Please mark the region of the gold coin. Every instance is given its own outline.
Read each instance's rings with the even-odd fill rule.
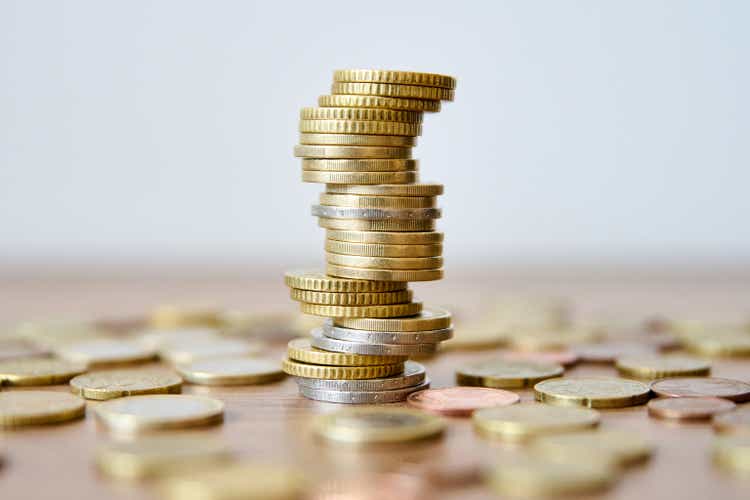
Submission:
[[[737,410],[729,411],[713,417],[713,427],[715,431],[719,433],[746,434],[750,435],[750,406],[740,406]]]
[[[442,243],[444,235],[440,232],[384,232],[362,231],[332,230],[326,230],[326,239],[353,243],[372,244],[397,245],[430,245]]]
[[[399,304],[411,302],[412,298],[412,290],[404,290],[389,292],[379,292],[375,293],[371,292],[357,293],[322,292],[298,289],[291,289],[290,294],[292,299],[298,301],[316,304],[344,306],[363,306],[378,305]]]
[[[49,391],[30,391],[0,392],[0,428],[9,428],[30,425],[50,424],[62,422],[84,417],[86,405],[82,399],[68,393]]]
[[[300,133],[300,144],[305,145],[327,145],[350,146],[380,146],[410,148],[416,146],[417,142],[416,137],[402,136],[368,135],[358,134],[324,134]]]
[[[326,205],[343,207],[366,208],[399,209],[435,208],[437,204],[436,197],[403,197],[371,196],[347,195],[340,195],[321,193],[319,197],[321,205]]]
[[[205,385],[252,385],[273,382],[283,379],[285,375],[278,360],[262,359],[242,356],[244,357],[227,357],[204,359],[177,366],[178,373],[186,380],[194,384]]]
[[[158,329],[141,331],[135,338],[137,343],[149,349],[156,350],[170,345],[188,341],[193,342],[206,341],[204,342],[219,340],[221,339],[217,329],[204,327],[185,327],[166,330]]]
[[[303,170],[333,172],[388,172],[413,171],[418,168],[418,160],[404,159],[379,159],[302,159],[302,166]]]
[[[102,446],[96,451],[95,462],[100,471],[111,478],[132,480],[139,479],[151,479],[226,464],[235,457],[225,443],[221,441],[202,436],[179,433],[175,435],[155,435],[132,440],[113,441]]]
[[[119,398],[100,403],[95,409],[96,415],[102,423],[112,431],[121,432],[131,432],[161,430],[209,425],[220,423],[223,419],[224,403],[216,399],[192,395],[160,394],[158,395],[144,395]]]
[[[423,113],[418,111],[396,110],[377,108],[328,107],[322,107],[318,108],[310,107],[301,108],[300,115],[300,119],[305,120],[336,120],[359,121],[381,121],[392,122],[421,123],[423,119]]]
[[[151,314],[150,321],[152,326],[165,329],[196,326],[216,327],[220,325],[219,317],[220,311],[213,308],[202,306],[191,306],[163,305],[156,308]]]
[[[345,409],[317,417],[314,423],[314,431],[318,436],[331,441],[352,444],[376,444],[407,442],[440,436],[445,428],[445,423],[441,418],[419,411],[402,408],[371,408]]]
[[[453,89],[447,89],[436,87],[375,83],[343,82],[333,82],[331,89],[332,94],[337,95],[364,95],[403,98],[433,100],[440,100],[453,101],[455,93]]]
[[[393,318],[389,319],[367,318],[335,318],[333,322],[335,326],[354,329],[375,331],[380,332],[414,332],[430,330],[438,330],[451,327],[452,316],[448,311],[434,307],[425,307],[419,314],[409,318]]]
[[[411,148],[403,147],[367,146],[342,146],[320,145],[298,145],[294,147],[294,156],[305,158],[332,159],[410,159],[412,154]]]
[[[475,324],[471,324],[459,328],[453,338],[441,345],[444,350],[483,350],[500,346],[507,343],[507,336],[505,331],[488,322],[480,322]]]
[[[299,125],[299,131],[305,133],[324,133],[347,134],[386,135],[413,136],[417,136],[421,135],[422,129],[421,124],[400,122],[382,121],[327,120],[300,120]]]
[[[471,364],[458,369],[456,373],[456,381],[457,385],[480,386],[494,388],[524,388],[531,387],[543,380],[562,376],[564,370],[561,365],[550,363],[538,363],[527,361],[516,361],[501,359],[495,359]]]
[[[558,407],[531,403],[522,403],[510,406],[481,409],[473,413],[473,423],[475,427],[481,434],[511,441],[520,441],[547,434],[554,434],[577,431],[594,427],[599,424],[600,416],[598,412],[594,410],[579,408]]]
[[[443,269],[413,270],[399,270],[377,269],[356,268],[340,266],[328,264],[326,272],[331,275],[355,279],[366,279],[388,281],[405,281],[409,282],[416,281],[428,281],[443,279]]]
[[[75,342],[61,347],[54,351],[57,356],[70,361],[83,363],[92,368],[99,368],[118,365],[139,363],[153,360],[156,355],[154,351],[131,341],[118,339],[99,338],[91,340]]]
[[[323,228],[329,229],[351,231],[403,232],[434,231],[436,223],[435,219],[423,219],[419,220],[399,219],[382,219],[378,220],[356,219],[343,219],[322,217],[318,217],[318,225]],[[361,278],[364,279],[377,279],[375,278]]]
[[[395,84],[426,86],[431,86],[452,89],[456,88],[456,78],[445,75],[419,72],[387,70],[358,69],[335,70],[333,80],[339,82],[365,82]]]
[[[649,459],[653,452],[654,446],[637,434],[610,430],[588,430],[572,433],[543,436],[533,441],[532,449],[539,454],[554,461],[568,461],[572,457],[576,457],[576,461],[584,459],[596,462],[609,464],[615,466],[629,466],[641,463]]]
[[[160,358],[172,364],[190,363],[197,360],[217,357],[238,356],[248,356],[257,354],[263,350],[264,344],[259,341],[248,341],[241,339],[234,339],[219,337],[212,340],[202,340],[194,341],[190,339],[183,341],[177,341],[162,347],[159,351]]]
[[[327,262],[338,266],[379,269],[395,269],[399,270],[434,269],[442,267],[443,261],[443,257],[416,257],[412,258],[400,257],[391,258],[385,257],[366,257],[354,255],[345,255],[326,252]]]
[[[604,377],[599,378],[560,378],[547,380],[537,383],[534,388],[535,396],[538,401],[556,405],[581,406],[592,408],[616,408],[639,405],[647,402],[650,396],[650,389],[648,385],[632,380]]]
[[[46,358],[21,358],[0,361],[0,385],[21,386],[27,386],[50,385],[66,383],[72,378],[86,371],[87,367],[85,363]]]
[[[320,171],[302,170],[302,182],[345,184],[353,183],[366,184],[391,183],[408,183],[415,182],[419,176],[416,171],[354,172]]]
[[[682,341],[686,349],[697,354],[709,356],[725,356],[730,357],[735,356],[739,357],[750,356],[750,334],[743,332],[708,332],[691,336],[686,336]]]
[[[181,392],[182,384],[182,379],[173,373],[162,370],[115,370],[111,371],[94,372],[77,376],[70,381],[71,392],[86,399],[104,400],[127,396],[147,394],[176,394]]]
[[[94,324],[88,321],[64,320],[48,320],[46,321],[29,321],[18,325],[13,333],[19,337],[32,343],[35,347],[45,349],[53,349],[67,343],[94,338],[102,335],[102,331],[96,328]]]
[[[318,100],[318,105],[322,107],[360,107],[373,108],[396,109],[430,112],[438,112],[441,108],[441,102],[435,100],[397,98],[378,96],[356,95],[321,95]]]
[[[358,195],[381,196],[437,196],[443,194],[444,189],[442,184],[399,184],[389,185],[385,184],[381,185],[351,185],[331,184],[326,186],[326,192],[329,194],[347,194]]]
[[[427,245],[390,245],[359,243],[351,243],[342,241],[330,240],[326,240],[325,247],[326,251],[338,254],[369,257],[432,257],[441,255],[443,248],[441,244]]]
[[[407,283],[359,280],[345,279],[328,276],[316,271],[286,271],[284,280],[286,285],[291,288],[330,292],[352,292],[356,293],[373,292],[381,292],[403,290],[407,289]]]
[[[637,357],[631,357],[619,358],[615,365],[620,375],[644,379],[655,379],[680,376],[696,376],[709,375],[711,370],[711,365],[710,363],[700,359],[681,356],[639,356]]]
[[[406,356],[384,355],[363,355],[324,351],[316,348],[312,347],[309,338],[300,338],[290,341],[288,344],[287,354],[290,360],[317,365],[358,367],[363,366],[391,365],[401,363],[405,360]]]
[[[303,303],[300,306],[301,311],[306,314],[310,314],[318,316],[338,318],[338,317],[353,318],[390,318],[407,316],[411,316],[420,312],[422,308],[422,302],[413,302],[401,304],[378,305],[364,306],[344,306],[313,304]]]
[[[500,463],[489,476],[489,484],[499,495],[515,497],[536,497],[569,496],[574,497],[606,491],[614,484],[616,477],[612,469],[604,463],[585,461],[570,460],[565,462],[541,460],[529,457]]]
[[[161,498],[169,500],[298,500],[305,497],[307,485],[303,475],[294,469],[268,464],[241,462],[203,470],[185,471],[184,475],[170,477],[159,483],[158,488]]]
[[[282,367],[285,373],[297,377],[321,379],[334,380],[352,380],[373,379],[387,377],[400,374],[404,369],[404,363],[399,363],[382,365],[366,366],[331,366],[308,364],[287,359],[282,362]]]
[[[732,472],[750,476],[750,434],[739,434],[739,435],[720,437],[714,442],[713,451],[713,459],[716,464]]]

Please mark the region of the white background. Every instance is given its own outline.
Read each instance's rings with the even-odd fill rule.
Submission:
[[[317,95],[328,93],[332,69],[350,67],[410,69],[458,76],[457,100],[427,118],[416,156],[421,159],[422,179],[444,182],[446,256],[454,263],[590,260],[615,261],[735,260],[750,257],[750,130],[749,119],[750,3],[738,1],[522,2],[400,2],[56,1],[7,0],[0,3],[0,258],[4,264],[43,262],[223,262],[227,261],[322,262],[322,231],[308,212],[322,186],[301,183],[299,161],[293,157],[299,107],[315,105]]]

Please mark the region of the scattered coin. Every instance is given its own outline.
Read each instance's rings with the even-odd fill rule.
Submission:
[[[309,500],[421,500],[432,497],[432,490],[426,480],[415,475],[391,473],[367,473],[348,478],[335,478],[325,479],[312,491]]]
[[[635,357],[629,356],[622,358],[618,358],[615,365],[620,375],[644,379],[656,379],[670,377],[695,376],[710,375],[711,364],[704,360],[682,356],[642,356]]]
[[[258,341],[247,341],[238,339],[222,338],[221,337],[211,340],[201,340],[195,341],[187,339],[184,341],[175,341],[163,347],[159,350],[159,356],[166,361],[174,365],[189,363],[202,359],[233,356],[250,356],[260,353],[263,349],[264,345]]]
[[[21,358],[19,359],[0,361],[0,385],[19,386],[29,386],[50,385],[66,383],[73,377],[85,372],[88,367],[83,363],[47,358]]]
[[[182,379],[174,373],[162,370],[114,370],[108,371],[94,372],[74,377],[70,382],[70,386],[73,393],[86,399],[103,400],[129,396],[148,394],[176,394],[181,392],[182,384]]]
[[[657,355],[657,350],[652,346],[646,345],[642,343],[609,341],[609,342],[582,344],[573,347],[574,351],[582,362],[595,363],[603,363],[607,364],[614,363],[617,359],[624,358],[652,356]]]
[[[148,349],[157,350],[173,344],[177,344],[187,342],[209,342],[217,340],[221,338],[218,334],[218,330],[214,328],[204,327],[185,327],[187,328],[145,330],[138,333],[136,337],[136,341]]]
[[[49,349],[41,346],[36,346],[30,341],[18,339],[0,339],[0,362],[10,360],[15,360],[23,358],[36,358],[49,356],[51,353]]]
[[[628,466],[641,463],[649,459],[653,452],[654,446],[637,434],[619,431],[605,430],[590,430],[556,435],[543,436],[533,441],[532,446],[534,451],[551,460],[558,461],[570,461],[571,457],[575,457],[576,461],[585,459],[590,461],[601,462],[615,466]]]
[[[191,363],[177,366],[178,373],[186,380],[194,384],[207,385],[246,385],[263,384],[280,380],[285,377],[279,361],[273,360],[248,357],[222,357],[198,360]]]
[[[452,339],[444,344],[444,348],[448,350],[482,350],[500,346],[506,344],[508,340],[507,332],[490,322],[481,322],[460,327]]]
[[[518,395],[509,391],[479,387],[452,387],[440,389],[430,389],[412,393],[407,400],[410,405],[418,409],[432,413],[449,416],[470,416],[477,409],[500,406],[505,406],[517,403],[521,399]]]
[[[67,360],[87,364],[89,368],[102,368],[119,365],[140,363],[153,360],[156,355],[154,351],[129,340],[102,338],[78,341],[59,348],[55,351],[58,356]]]
[[[86,404],[84,400],[68,393],[48,391],[26,391],[0,392],[0,428],[9,428],[22,426],[58,423],[81,418],[85,415]]]
[[[153,395],[133,396],[115,399],[101,403],[95,408],[95,412],[100,421],[112,431],[121,432],[134,432],[193,427],[220,423],[223,419],[224,405],[221,401],[211,398],[189,395],[171,395]]]
[[[567,350],[537,351],[510,351],[502,354],[503,359],[514,361],[525,361],[544,364],[557,364],[565,367],[575,365],[579,359],[576,353],[572,350]]]
[[[599,424],[600,417],[598,411],[582,408],[560,407],[530,403],[522,403],[510,406],[481,409],[474,412],[473,421],[475,428],[484,435],[510,441],[520,441],[542,435],[577,431],[594,427]]]
[[[727,436],[719,438],[715,441],[713,449],[713,459],[716,464],[732,472],[746,476],[750,476],[750,434],[742,435]]]
[[[329,441],[358,444],[398,443],[437,437],[444,431],[445,424],[440,418],[417,411],[400,408],[362,408],[341,410],[333,413],[317,417],[314,426],[315,434]]]
[[[401,355],[369,355],[351,354],[336,352],[330,352],[318,349],[312,346],[310,339],[304,338],[289,341],[287,354],[291,359],[305,363],[334,366],[361,366],[384,365],[397,363],[401,363],[405,360],[405,356]]]
[[[205,306],[163,305],[154,309],[151,314],[150,321],[151,325],[156,328],[172,329],[186,327],[216,327],[220,326],[220,311],[214,308]]]
[[[750,356],[750,336],[747,332],[733,331],[727,332],[712,332],[702,335],[688,336],[683,339],[685,346],[688,350],[702,355],[713,356],[732,356],[741,357]]]
[[[456,373],[456,382],[460,385],[489,387],[494,388],[520,388],[531,387],[538,382],[551,378],[560,377],[564,371],[562,366],[555,364],[543,364],[525,361],[513,361],[502,359],[494,359],[460,367]]]
[[[736,402],[744,402],[750,400],[750,384],[741,381],[722,378],[708,377],[689,378],[672,378],[654,381],[651,385],[651,389],[657,396],[666,397],[679,397],[694,396],[701,397],[703,396],[724,398]]]
[[[716,431],[722,433],[735,433],[750,434],[750,407],[746,406],[743,406],[735,410],[718,415],[713,418],[713,426]]]
[[[617,408],[642,404],[648,401],[650,394],[649,386],[640,382],[625,379],[601,377],[603,378],[560,378],[542,381],[534,386],[535,397],[538,401],[556,405],[567,405],[582,406],[592,408]]]
[[[709,419],[718,414],[733,410],[737,406],[733,402],[726,399],[711,397],[689,397],[673,397],[657,398],[650,401],[647,406],[649,415],[658,418],[684,420],[700,420]]]

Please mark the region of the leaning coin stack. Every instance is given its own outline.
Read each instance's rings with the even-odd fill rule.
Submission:
[[[335,70],[331,95],[320,96],[317,108],[303,108],[300,123],[300,144],[295,149],[295,155],[302,158],[302,181],[327,184],[312,212],[326,232],[326,273],[287,272],[285,280],[303,312],[328,318],[321,328],[313,329],[311,338],[290,341],[285,371],[297,378],[302,395],[313,399],[345,403],[373,403],[403,401],[412,392],[429,386],[423,366],[407,360],[409,356],[435,353],[439,342],[452,337],[451,316],[447,311],[422,306],[407,287],[409,281],[426,281],[442,279],[442,233],[435,231],[435,220],[442,215],[435,198],[444,192],[441,184],[417,183],[417,161],[411,158],[417,135],[421,134],[423,112],[439,112],[441,100],[453,100],[455,78],[436,74],[377,70]]]

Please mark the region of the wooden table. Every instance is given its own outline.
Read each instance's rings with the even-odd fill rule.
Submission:
[[[424,466],[466,467],[472,464],[491,463],[498,454],[508,452],[509,446],[485,440],[474,433],[468,419],[451,419],[445,437],[435,441],[372,450],[326,445],[312,439],[307,428],[311,416],[340,406],[307,400],[298,395],[293,379],[266,386],[230,388],[184,387],[184,393],[209,395],[225,400],[227,408],[225,424],[198,432],[225,438],[243,457],[256,460],[296,464],[315,478],[366,471],[424,470]],[[620,276],[598,277],[594,275],[563,276],[553,279],[542,275],[469,278],[450,278],[440,283],[413,286],[423,300],[454,307],[470,316],[476,303],[490,301],[495,294],[567,297],[575,303],[579,319],[638,320],[655,313],[684,318],[704,318],[725,323],[750,317],[750,283],[745,274],[729,273],[715,276],[708,272],[695,279],[679,273],[654,279],[640,273],[624,273]],[[27,318],[123,316],[141,313],[158,303],[208,300],[214,304],[253,310],[291,308],[282,280],[250,276],[192,279],[114,278],[0,279],[0,321],[8,324]],[[97,426],[90,410],[86,419],[67,424],[4,433],[7,463],[0,471],[0,496],[1,500],[71,498],[78,500],[100,500],[104,498],[152,498],[148,486],[112,483],[98,476],[91,459],[96,446],[108,439],[105,430]],[[603,412],[602,427],[632,431],[655,442],[658,450],[650,463],[624,473],[618,485],[602,498],[623,499],[665,498],[694,499],[750,498],[750,481],[742,482],[713,467],[707,454],[714,435],[708,424],[677,424],[649,418],[643,406]],[[453,386],[455,368],[464,362],[492,353],[454,353],[424,362],[434,387]],[[485,498],[493,495],[479,483],[450,488],[441,486],[430,498]],[[750,360],[732,361],[716,361],[714,375],[750,380]],[[582,365],[568,371],[572,374],[614,374],[613,368]],[[522,391],[523,400],[534,399],[528,391]],[[284,349],[277,346],[273,355],[280,356]],[[98,403],[89,401],[89,409]]]

